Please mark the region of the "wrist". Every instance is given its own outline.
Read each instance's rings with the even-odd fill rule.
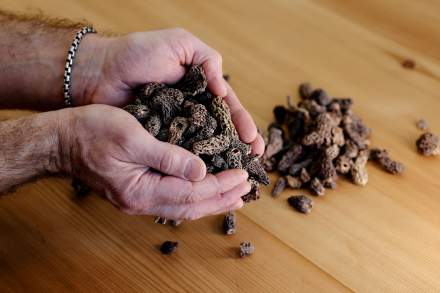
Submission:
[[[85,105],[93,103],[93,98],[97,93],[102,77],[104,61],[107,53],[107,48],[111,38],[106,37],[96,34],[87,34],[81,42],[77,52],[72,70],[71,91],[73,101],[73,105],[78,106]]]
[[[54,173],[58,173],[71,174],[72,170],[71,157],[71,152],[73,139],[72,134],[75,130],[72,130],[73,124],[73,112],[75,109],[71,108],[67,108],[52,112],[54,113],[53,119],[54,131],[53,137],[54,145],[51,151],[49,169],[48,171]]]
[[[48,173],[55,173],[59,172],[59,154],[58,125],[59,121],[57,112],[53,111],[29,116],[14,120],[8,120],[0,123],[0,193],[10,189],[11,188]]]

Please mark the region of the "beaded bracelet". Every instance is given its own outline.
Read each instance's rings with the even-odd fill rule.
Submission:
[[[78,31],[68,52],[67,59],[65,66],[64,77],[64,86],[63,88],[65,105],[69,107],[73,104],[71,92],[71,77],[73,65],[76,53],[79,47],[79,45],[84,36],[89,33],[96,33],[96,31],[92,26],[87,26]]]

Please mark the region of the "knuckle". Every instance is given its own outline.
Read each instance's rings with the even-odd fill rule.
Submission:
[[[163,172],[169,174],[173,168],[175,161],[173,153],[167,152],[166,153],[159,157],[159,170]]]
[[[222,60],[223,58],[221,54],[216,50],[212,48],[208,47],[206,53],[207,58],[214,64],[222,64]]]
[[[172,29],[172,32],[176,35],[184,37],[190,37],[192,36],[191,33],[190,33],[185,29],[181,27],[177,27]]]
[[[192,204],[200,200],[200,194],[199,196],[196,192],[195,194],[193,186],[190,182],[185,182],[185,183],[180,190],[181,190],[181,194],[180,196],[182,200],[183,204]]]
[[[209,188],[205,193],[205,197],[220,198],[221,198],[221,194],[226,191],[223,187],[216,175],[211,174],[207,174],[204,180],[206,185],[210,187]]]
[[[215,189],[217,195],[221,195],[220,194],[222,191],[222,186],[219,180],[215,175],[210,174],[208,175],[212,182],[213,183],[210,183]]]
[[[215,49],[213,52],[213,57],[217,62],[222,63],[223,59],[222,55],[217,51]]]

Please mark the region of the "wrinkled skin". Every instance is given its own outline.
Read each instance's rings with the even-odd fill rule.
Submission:
[[[149,134],[135,118],[125,111],[114,107],[102,105],[92,105],[61,111],[60,142],[60,169],[80,178],[95,190],[106,197],[113,204],[127,214],[147,214],[173,219],[186,219],[193,220],[205,216],[240,208],[244,204],[240,197],[250,191],[250,184],[246,181],[248,174],[242,170],[228,170],[214,175],[206,173],[206,167],[200,158],[180,147],[159,141]]]
[[[251,143],[254,153],[260,154],[264,153],[264,143],[250,115],[241,104],[235,93],[229,85],[223,78],[221,55],[216,51],[185,30],[179,28],[157,31],[132,33],[121,37],[111,38],[99,38],[95,36],[80,46],[88,46],[83,51],[83,55],[79,54],[77,62],[81,64],[93,64],[93,68],[84,68],[85,74],[76,77],[74,72],[73,80],[77,80],[77,87],[72,94],[77,97],[77,103],[82,105],[94,103],[99,103],[117,106],[125,105],[134,99],[133,90],[146,83],[154,81],[173,84],[183,77],[187,65],[194,64],[201,64],[208,79],[208,88],[216,95],[225,97],[231,111],[232,118],[242,140],[247,143]]]
[[[160,142],[150,135],[128,114],[119,109],[102,106],[92,106],[82,109],[74,110],[72,125],[77,137],[71,139],[75,147],[70,147],[73,160],[70,164],[74,174],[91,184],[93,188],[101,190],[112,203],[128,214],[152,214],[168,218],[181,219],[193,219],[242,207],[243,202],[239,197],[249,192],[250,186],[246,181],[247,173],[239,170],[229,170],[216,175],[206,174],[206,167],[199,158],[181,148]],[[222,77],[222,59],[220,54],[183,29],[172,29],[160,31],[133,33],[122,37],[108,38],[91,37],[84,44],[83,54],[78,55],[78,62],[85,73],[73,78],[77,85],[73,93],[78,104],[106,104],[114,106],[122,106],[134,100],[133,91],[147,82],[176,83],[184,74],[188,64],[201,64],[208,79],[208,87],[215,95],[223,96],[230,108],[233,121],[242,140],[251,144],[253,153],[262,154],[264,150],[264,143],[250,115],[241,104],[233,90]],[[185,162],[191,161],[196,162],[185,175]],[[87,63],[93,64],[92,68],[87,68]],[[162,175],[152,169],[161,171]]]

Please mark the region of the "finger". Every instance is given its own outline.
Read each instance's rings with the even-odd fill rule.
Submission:
[[[242,201],[241,196],[239,201],[238,201],[228,209],[226,210],[229,211],[234,211],[242,208],[244,204],[243,199]]]
[[[257,128],[250,114],[245,109],[240,102],[237,96],[233,90],[225,80],[224,82],[227,88],[227,94],[225,98],[224,98],[228,105],[230,109],[232,119],[242,140],[247,143],[249,143],[255,140],[257,135]]]
[[[223,97],[227,95],[227,90],[223,80],[223,76],[222,69],[221,59],[215,55],[210,57],[204,62],[202,66],[205,72],[207,78],[208,84],[208,89],[215,95]]]
[[[207,216],[214,215],[226,212],[232,209],[238,205],[242,202],[241,196],[242,196],[250,192],[251,188],[250,183],[244,182],[230,191],[224,194],[220,200],[212,199],[207,200],[195,204],[182,206],[179,212],[181,219],[194,220]]]
[[[252,143],[251,141],[251,150],[253,154],[255,154],[259,155],[259,156],[263,154],[265,149],[265,144],[263,139],[261,135],[258,134],[256,138]]]
[[[149,167],[168,175],[174,176],[188,180],[195,181],[202,180],[206,175],[206,167],[203,161],[199,157],[180,147],[164,142],[158,140],[146,132],[142,139],[136,139],[138,151],[139,149],[140,157],[139,155],[141,161],[136,163],[142,163]]]
[[[243,182],[243,183],[219,197],[220,198],[210,198],[197,203],[163,207],[159,209],[154,213],[166,218],[175,218],[189,220],[195,220],[206,216],[219,214],[242,207],[243,203],[241,197],[249,192],[251,188],[250,184],[247,182]]]
[[[223,79],[222,64],[222,58],[220,54],[216,51],[198,39],[194,37],[194,55],[192,60],[193,64],[201,64],[204,70],[208,83],[208,89],[215,95],[224,97],[227,93],[227,89]]]
[[[257,134],[257,129],[250,114],[244,109],[235,93],[229,85],[223,78],[221,57],[217,52],[210,48],[205,44],[200,42],[196,48],[193,62],[196,64],[202,64],[208,81],[208,88],[216,95],[221,96],[225,96],[225,100],[230,107],[232,119],[242,140],[248,143],[254,140]]]
[[[215,175],[209,174],[202,181],[194,182],[187,181],[182,179],[170,176],[165,176],[160,179],[152,191],[152,194],[154,194],[158,204],[190,204],[195,203],[214,197],[219,198],[224,193],[229,191],[242,183],[246,182],[248,175],[246,171],[237,169],[231,169],[219,173]]]

